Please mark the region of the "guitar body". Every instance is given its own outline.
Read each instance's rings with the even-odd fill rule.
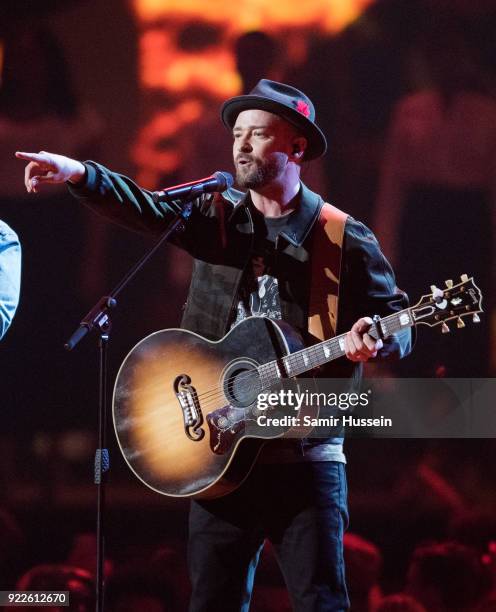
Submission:
[[[250,317],[236,326],[220,341],[213,342],[187,330],[173,329],[155,332],[138,343],[125,359],[119,371],[114,389],[113,408],[114,426],[121,450],[130,468],[142,482],[155,491],[171,496],[204,498],[225,495],[237,487],[248,475],[264,443],[264,438],[245,435],[246,419],[257,417],[256,399],[261,387],[257,367],[280,358],[302,348],[301,339],[287,324],[264,317]],[[274,436],[274,430],[258,427],[259,435],[272,438],[282,436],[285,431],[279,430]]]

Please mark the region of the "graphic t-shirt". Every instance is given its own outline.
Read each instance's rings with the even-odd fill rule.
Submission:
[[[250,316],[265,316],[275,319],[282,319],[279,295],[278,279],[274,276],[275,248],[276,238],[285,228],[293,212],[280,217],[265,217],[256,210],[254,216],[255,233],[253,250],[250,261],[245,271],[238,297],[235,319],[233,325]]]

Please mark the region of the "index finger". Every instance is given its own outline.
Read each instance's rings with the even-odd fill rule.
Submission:
[[[17,158],[29,161],[46,162],[47,158],[46,154],[21,152],[18,151],[14,153]]]

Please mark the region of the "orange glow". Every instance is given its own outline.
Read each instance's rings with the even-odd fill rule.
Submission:
[[[140,42],[141,64],[141,77],[143,86],[153,88],[162,88],[175,93],[186,91],[203,91],[223,99],[236,93],[239,88],[239,77],[235,69],[234,59],[231,52],[225,48],[215,48],[201,54],[192,54],[179,51],[172,44],[170,34],[161,29],[154,29],[146,31],[142,36]]]
[[[176,146],[160,147],[160,141],[171,138],[184,127],[199,119],[202,111],[202,104],[197,100],[185,100],[171,110],[158,112],[141,130],[137,141],[131,151],[132,160],[142,169],[138,172],[137,181],[145,187],[154,188],[163,174],[174,172],[178,167],[182,160],[180,148]]]
[[[196,0],[133,0],[134,11],[142,22],[151,22],[165,18],[200,19],[210,22],[227,24],[230,30],[238,33],[253,29],[262,29],[266,31],[273,31],[283,27],[293,26],[302,28],[312,26],[331,32],[337,32],[343,29],[365,9],[374,0],[304,0],[300,1],[274,0],[240,0],[236,3],[229,0],[211,0],[207,3]]]

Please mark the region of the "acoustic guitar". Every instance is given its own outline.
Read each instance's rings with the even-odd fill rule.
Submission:
[[[234,490],[248,475],[262,447],[268,439],[288,435],[289,429],[255,428],[249,426],[261,415],[257,400],[260,394],[279,389],[284,380],[293,379],[344,355],[344,334],[308,347],[303,346],[300,337],[284,322],[262,317],[249,317],[235,326],[220,341],[210,341],[190,331],[175,329],[158,331],[141,340],[126,357],[119,370],[113,394],[113,419],[119,446],[129,467],[142,482],[155,491],[168,496],[204,498],[222,496]],[[368,333],[375,339],[386,338],[401,330],[421,324],[433,327],[440,326],[443,333],[449,331],[447,322],[454,319],[458,328],[465,327],[464,319],[470,315],[475,323],[480,321],[482,294],[473,279],[463,274],[458,285],[448,280],[444,290],[431,285],[431,293],[423,296],[416,305],[375,321]]]

